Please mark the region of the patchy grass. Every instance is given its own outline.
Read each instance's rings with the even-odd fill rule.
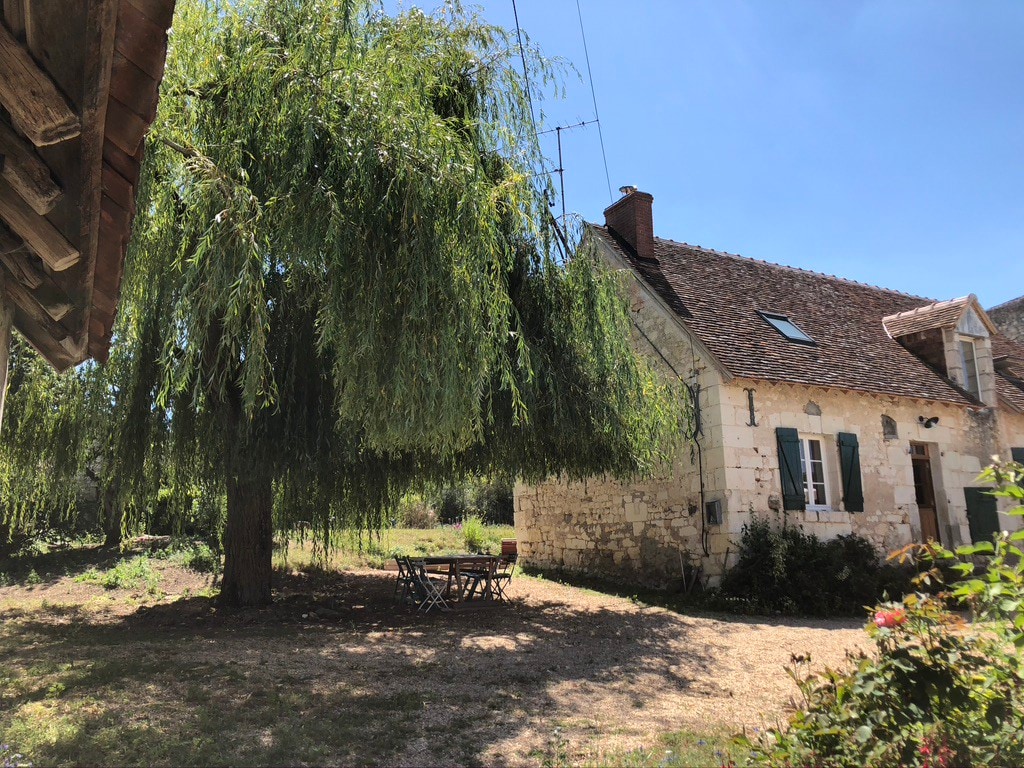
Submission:
[[[92,568],[75,577],[75,582],[99,584],[107,589],[119,589],[136,590],[145,588],[148,593],[153,595],[157,594],[160,582],[160,575],[152,568],[149,555],[139,555],[129,559],[120,561],[113,567],[104,571]]]
[[[733,744],[733,735],[723,731],[696,732],[691,730],[679,730],[660,735],[652,746],[643,746],[631,748],[586,748],[574,751],[561,728],[556,727],[552,732],[544,748],[536,750],[530,756],[545,768],[553,768],[616,766],[623,768],[693,768],[699,766],[722,766],[739,757]]]
[[[356,568],[381,568],[401,556],[420,557],[464,553],[468,551],[500,554],[502,538],[515,538],[514,528],[510,526],[486,526],[477,520],[466,525],[444,526],[426,529],[392,528],[375,533],[347,534],[333,537],[326,554],[309,539],[294,537],[275,552],[275,566],[282,569],[302,569],[313,565],[330,570],[348,570]]]

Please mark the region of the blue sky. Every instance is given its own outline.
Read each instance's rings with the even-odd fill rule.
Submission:
[[[986,308],[1024,293],[1024,3],[1017,0],[954,1],[727,0],[580,0],[613,192],[626,183],[654,194],[655,232],[660,236],[942,299],[975,292]],[[568,59],[580,73],[566,78],[566,99],[545,102],[546,128],[591,119],[594,113],[575,0],[517,0],[520,25],[547,55]],[[610,201],[597,130],[592,127],[562,134],[567,208],[597,222]],[[489,0],[482,14],[495,23],[513,26],[512,0]],[[554,135],[548,135],[543,146],[554,161]]]

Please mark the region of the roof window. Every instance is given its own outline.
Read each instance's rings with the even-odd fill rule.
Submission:
[[[814,345],[815,341],[810,336],[805,333],[794,323],[788,317],[784,315],[759,311],[758,314],[776,330],[786,338],[792,341],[800,343]]]

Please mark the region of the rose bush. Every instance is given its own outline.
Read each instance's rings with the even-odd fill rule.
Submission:
[[[946,768],[950,766],[1024,766],[1024,670],[1020,650],[1024,645],[1024,531],[997,534],[992,541],[961,547],[954,553],[934,544],[909,546],[892,557],[931,566],[918,578],[933,593],[917,592],[873,609],[866,630],[876,644],[876,654],[852,656],[850,670],[811,673],[809,657],[794,657],[790,671],[803,698],[786,727],[771,728],[754,740],[742,736],[737,742],[750,753],[749,764],[789,766],[919,766],[923,768]],[[1024,466],[1010,463],[990,467],[982,477],[998,487],[994,494],[1012,499],[1019,504],[1010,514],[1024,516]],[[960,573],[962,579],[946,587],[941,581],[946,572]]]

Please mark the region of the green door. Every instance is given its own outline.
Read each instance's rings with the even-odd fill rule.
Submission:
[[[1000,530],[996,498],[989,493],[990,489],[983,487],[966,487],[964,491],[967,505],[967,514],[972,542],[991,541],[994,534]]]

